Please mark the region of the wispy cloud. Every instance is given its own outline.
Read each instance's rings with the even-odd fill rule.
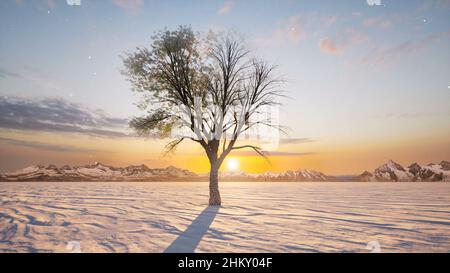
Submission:
[[[276,156],[295,157],[304,156],[316,154],[313,152],[294,152],[274,151],[264,151],[264,153],[268,156]],[[254,151],[233,151],[233,155],[238,156],[260,156]]]
[[[392,47],[386,48],[376,48],[370,52],[367,56],[363,58],[362,62],[366,64],[382,64],[396,59],[404,55],[412,53],[420,50],[425,48],[442,39],[450,36],[450,31],[445,32],[430,34],[418,40],[410,41],[403,42]]]
[[[370,118],[379,119],[415,119],[424,118],[437,117],[441,117],[449,114],[449,112],[442,111],[440,112],[413,112],[395,113],[393,112],[381,114],[371,115]]]
[[[338,46],[335,41],[328,37],[326,37],[319,40],[319,47],[321,51],[330,54],[337,54],[342,52],[343,51],[343,47],[342,46]]]
[[[54,9],[56,6],[56,0],[43,0],[44,4],[46,4],[49,8]]]
[[[289,17],[285,25],[281,26],[277,29],[275,31],[274,35],[279,38],[287,40],[291,42],[298,42],[302,38],[304,34],[302,29],[301,20],[300,22],[301,17],[298,15],[294,16]]]
[[[319,40],[318,46],[321,51],[325,53],[332,54],[339,54],[344,52],[346,48],[366,42],[368,39],[368,37],[357,30],[353,28],[346,28],[346,29],[339,31],[333,38],[329,37],[325,37]]]
[[[220,15],[225,15],[229,13],[232,9],[234,5],[234,1],[230,0],[224,2],[222,6],[219,9],[217,13]]]
[[[284,139],[280,139],[280,144],[292,144],[307,143],[312,142],[315,140],[308,138],[282,138]]]
[[[34,1],[28,1],[34,4],[39,8],[44,9],[50,9],[50,10],[55,8],[57,4],[57,1],[55,0],[38,0]],[[26,3],[27,1],[25,0],[14,0],[15,3],[19,5],[27,4]],[[66,2],[65,0],[64,2]]]
[[[281,44],[288,42],[291,43],[296,43],[300,41],[304,37],[305,33],[302,25],[300,21],[300,15],[296,15],[288,18],[279,22],[278,25],[272,32],[269,36],[264,37],[260,37],[256,39],[256,43],[259,45],[269,46]]]
[[[3,78],[10,77],[20,79],[24,78],[20,75],[20,74],[10,70],[3,68],[0,67],[0,77]]]
[[[45,143],[33,141],[28,141],[24,140],[1,137],[0,138],[0,143],[5,143],[9,145],[14,145],[31,148],[35,149],[39,149],[56,152],[94,152],[95,150],[84,148],[69,146],[56,145],[52,144]]]
[[[80,133],[90,135],[109,137],[118,137],[129,136],[124,132],[128,122],[124,119],[110,117],[100,110],[91,110],[80,105],[55,98],[48,98],[36,100],[13,97],[0,97],[0,128],[57,132],[66,133]]]
[[[310,13],[308,14],[298,14],[290,16],[288,18],[278,21],[274,30],[267,36],[256,39],[256,42],[260,45],[275,45],[287,43],[295,44],[306,38],[309,35],[315,35],[317,31],[321,31],[336,24],[340,18],[335,15],[322,15],[315,13]]]
[[[132,15],[138,15],[142,10],[142,8],[144,4],[143,0],[112,0],[114,4],[123,9],[128,13]]]
[[[49,90],[58,91],[62,91],[63,89],[60,84],[54,78],[43,74],[35,69],[28,67],[14,68],[10,68],[0,67],[0,78],[10,78],[31,83],[35,86],[47,91]]]
[[[378,15],[380,16],[372,16],[367,18],[363,20],[363,26],[368,27],[374,27],[385,28],[383,29],[389,28],[393,26],[393,24],[392,20],[388,19],[384,16],[382,15]]]
[[[316,154],[313,152],[290,152],[274,151],[270,151],[268,152],[267,152],[269,156],[295,156],[293,157],[304,156]]]
[[[426,12],[432,9],[439,9],[441,10],[446,9],[444,10],[450,9],[450,0],[427,0],[429,1],[424,1],[420,2],[417,8],[417,12]]]

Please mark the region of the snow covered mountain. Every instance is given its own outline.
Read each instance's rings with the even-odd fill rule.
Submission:
[[[242,171],[236,172],[226,172],[220,173],[221,180],[226,181],[232,181],[230,180],[238,181],[333,181],[334,178],[317,171],[308,169],[301,169],[297,171],[288,171],[277,173],[269,171],[267,172],[256,174],[248,174]]]
[[[96,163],[92,165],[78,166],[73,167],[67,165],[60,167],[53,165],[35,165],[13,172],[0,175],[0,181],[208,181],[209,174],[204,174],[198,175],[188,170],[177,168],[172,166],[165,168],[150,168],[145,165],[133,166],[124,167],[124,168],[105,165],[101,163]],[[315,170],[305,169],[301,169],[297,171],[289,171],[278,173],[268,172],[257,174],[247,173],[243,171],[229,172],[221,172],[219,175],[221,181],[334,181],[333,178]]]
[[[53,165],[43,166],[45,165],[34,165],[15,172],[9,173],[3,175],[3,180],[10,181],[134,181],[189,180],[198,176],[194,173],[184,169],[180,169],[172,166],[165,168],[159,168],[151,169],[144,165],[134,166],[129,166],[124,168],[108,166],[98,162],[92,165],[78,166],[73,167],[66,165],[60,168]]]
[[[417,175],[418,181],[450,181],[450,162],[446,161],[442,161],[441,163],[437,164],[431,163],[427,165],[422,167],[418,170],[418,174]]]
[[[280,173],[276,173],[268,172],[260,174],[259,177],[267,181],[273,180],[280,181],[331,181],[332,179],[333,178],[326,175],[321,172],[309,169],[299,169],[301,170],[293,171],[288,171]]]
[[[376,180],[373,174],[367,171],[364,171],[363,173],[353,178],[352,180],[358,182],[369,182],[376,181]]]
[[[392,181],[399,182],[422,181],[426,182],[431,181],[450,181],[450,162],[446,161],[443,161],[439,164],[431,163],[425,166],[422,166],[416,163],[412,164],[406,168],[391,160],[374,170],[373,174],[367,171],[356,177],[352,180],[365,182],[374,181],[383,182]]]
[[[61,167],[57,167],[53,165],[34,165],[15,172],[0,174],[0,181],[208,181],[209,174],[203,174],[199,175],[185,169],[182,169],[171,166],[166,168],[150,168],[145,165],[123,167],[116,167],[105,165],[101,163],[96,163],[91,165],[79,166],[74,167],[66,165]],[[221,181],[332,181],[352,181],[365,182],[376,181],[380,182],[389,181],[403,182],[418,181],[450,181],[450,162],[444,161],[438,164],[429,164],[424,166],[414,163],[406,168],[391,160],[375,169],[373,173],[366,171],[359,175],[352,178],[345,176],[345,178],[329,176],[321,172],[309,169],[300,169],[296,171],[287,171],[278,173],[269,171],[267,172],[256,174],[247,173],[243,171],[233,172],[221,172],[219,175]]]
[[[388,161],[388,162],[379,167],[374,170],[374,176],[377,181],[395,181],[402,182],[413,181],[414,175],[404,168],[404,167],[397,163],[391,160]]]

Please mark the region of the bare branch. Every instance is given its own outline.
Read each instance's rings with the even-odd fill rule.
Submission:
[[[168,156],[167,155],[174,152],[176,148],[185,138],[180,138],[171,141],[165,145],[165,146],[164,156]]]
[[[204,42],[188,27],[182,26],[173,31],[166,30],[156,33],[150,48],[138,47],[134,53],[126,53],[123,59],[125,68],[122,72],[132,84],[133,90],[142,93],[143,99],[140,108],[148,111],[148,116],[134,118],[129,125],[142,135],[157,134],[161,137],[169,137],[173,128],[188,128],[192,135],[180,137],[169,142],[166,147],[167,152],[173,152],[175,147],[185,139],[190,139],[202,146],[212,165],[219,166],[232,149],[250,148],[266,158],[267,154],[256,146],[249,145],[233,147],[243,133],[258,125],[266,126],[283,132],[283,128],[269,119],[263,119],[258,116],[265,108],[279,104],[279,98],[284,97],[279,85],[284,81],[274,76],[276,67],[250,57],[250,53],[241,42],[232,35],[225,35],[211,41]],[[221,145],[222,154],[218,154]]]
[[[246,148],[250,148],[254,150],[255,152],[261,156],[266,159],[268,159],[268,157],[266,157],[270,154],[268,152],[264,151],[259,147],[251,145],[244,145],[242,146],[237,146],[232,148],[232,150],[242,149]]]

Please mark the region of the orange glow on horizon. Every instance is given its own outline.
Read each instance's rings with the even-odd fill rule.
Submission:
[[[102,138],[90,136],[27,132],[10,130],[2,130],[2,139],[13,139],[30,144],[25,146],[12,143],[0,142],[0,148],[3,154],[0,160],[1,172],[16,170],[33,164],[78,165],[91,164],[96,161],[115,166],[123,166],[144,164],[153,168],[163,168],[171,165],[198,173],[209,173],[209,162],[202,149],[198,144],[191,142],[184,142],[173,155],[163,156],[163,147],[167,140],[161,140],[130,138]],[[259,173],[269,171],[278,172],[308,168],[323,172],[330,175],[343,174],[357,174],[367,170],[371,171],[388,160],[392,159],[406,166],[416,161],[421,164],[438,163],[443,160],[448,160],[450,141],[447,137],[436,137],[424,135],[406,140],[401,138],[395,139],[368,139],[358,142],[354,140],[318,140],[310,143],[292,144],[282,144],[275,155],[270,156],[268,161],[256,154],[232,152],[221,167],[221,171],[244,171],[248,173]]]

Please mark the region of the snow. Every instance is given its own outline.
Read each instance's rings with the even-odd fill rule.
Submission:
[[[426,166],[421,167],[424,169],[427,169],[433,172],[434,173],[438,173],[436,174],[442,173],[443,175],[443,181],[449,182],[450,180],[450,170],[443,170],[442,166],[438,164],[430,164]]]
[[[171,166],[164,168],[149,168],[144,165],[123,167],[114,167],[95,162],[95,165],[79,166],[73,167],[66,165],[59,168],[53,165],[44,166],[42,165],[32,166],[12,173],[0,174],[0,179],[8,181],[109,181],[164,181],[168,180],[187,181],[197,180],[198,181],[205,181],[209,175],[208,173],[199,175],[185,169],[181,169]],[[396,181],[400,182],[437,181],[450,181],[450,163],[445,161],[438,164],[431,163],[423,167],[415,163],[406,168],[391,160],[373,171],[373,175],[367,171],[357,177],[330,177],[319,171],[308,169],[300,169],[296,171],[288,171],[277,173],[272,172],[258,173],[247,173],[243,171],[221,172],[218,176],[227,181],[329,181],[342,181],[342,179],[370,181]]]
[[[413,181],[414,177],[415,176],[404,168],[404,167],[397,163],[391,160],[390,159],[387,163],[381,166],[375,170],[375,174],[377,178],[378,177],[380,181],[389,181],[393,180],[402,182]],[[392,174],[396,177],[392,179],[391,175]]]
[[[116,171],[112,170],[109,168],[96,167],[92,168],[85,167],[81,167],[76,170],[81,174],[84,175],[99,177],[97,176],[106,177],[111,177],[116,175],[120,175],[120,171]]]
[[[108,180],[112,181],[145,180],[158,176],[161,178],[170,177],[174,177],[183,179],[196,176],[195,174],[187,170],[179,169],[175,167],[171,166],[164,169],[149,169],[146,165],[136,166],[129,166],[125,168],[115,167],[104,165],[95,161],[95,165],[79,166],[73,167],[66,165],[59,168],[53,165],[44,166],[40,165],[28,167],[13,173],[8,173],[4,176],[10,181],[66,181],[81,181],[94,180],[103,181]]]
[[[409,172],[408,171],[394,170],[393,170],[398,180],[396,181],[404,181],[402,182],[410,181],[412,180],[414,176]]]
[[[67,245],[79,244],[82,252],[288,252],[367,252],[367,243],[379,242],[382,252],[450,252],[450,183],[379,183],[315,182],[289,183],[275,182],[255,183],[250,182],[220,183],[223,207],[207,207],[208,183],[199,182],[1,182],[0,187],[0,252],[68,252]]]
[[[40,167],[35,165],[33,165],[28,167],[27,167],[17,171],[9,173],[6,174],[8,175],[22,175],[32,173],[40,170]]]

